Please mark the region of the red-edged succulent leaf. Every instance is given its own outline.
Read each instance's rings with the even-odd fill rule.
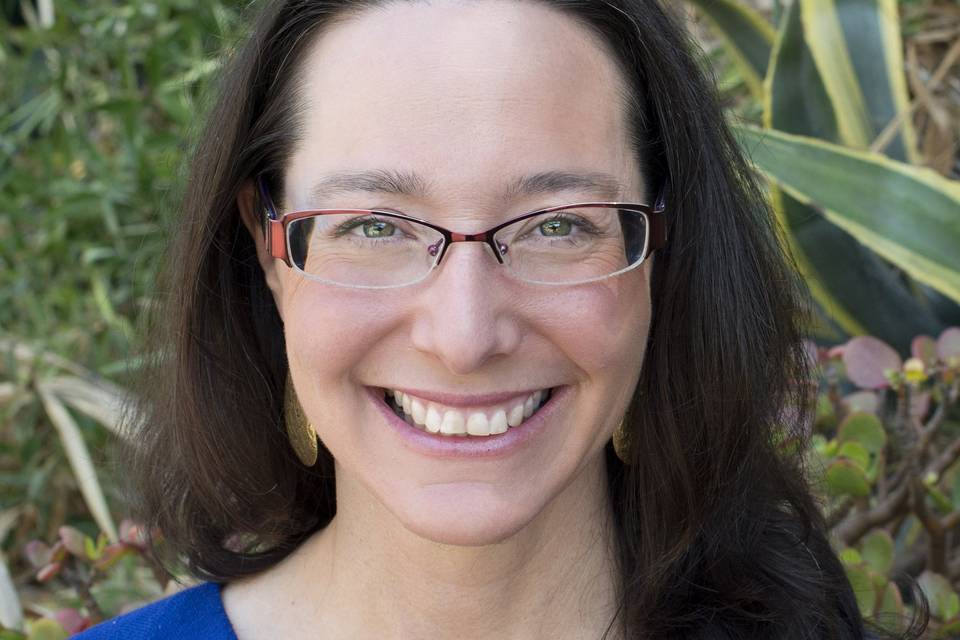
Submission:
[[[936,342],[931,336],[925,335],[918,335],[911,341],[911,353],[912,357],[919,359],[928,367],[933,366],[937,360],[937,347]]]
[[[134,552],[134,547],[122,542],[117,544],[108,545],[94,563],[94,568],[103,571],[110,568],[121,558],[126,554]]]
[[[951,367],[960,365],[960,327],[950,327],[942,332],[936,343],[936,351],[939,359],[946,364]]]
[[[147,546],[147,537],[145,529],[143,525],[130,519],[123,519],[120,524],[119,538],[123,542],[141,551],[146,550]]]
[[[84,539],[84,534],[75,528],[70,526],[65,525],[60,527],[58,531],[60,540],[69,553],[81,559],[87,559],[86,547]]]
[[[40,540],[32,540],[25,545],[24,549],[24,553],[28,561],[36,570],[48,564],[52,561],[52,551],[50,547]]]
[[[826,355],[828,359],[837,358],[842,358],[846,348],[846,344],[837,345],[828,349]]]
[[[69,552],[68,551],[62,540],[58,539],[51,549],[51,562],[61,562],[66,559]]]
[[[842,356],[846,369],[847,376],[852,383],[863,389],[880,389],[890,386],[886,371],[900,371],[902,364],[901,358],[893,348],[884,342],[871,336],[859,336],[852,339],[845,345]]]
[[[51,562],[40,569],[36,575],[36,579],[40,582],[47,582],[56,576],[61,570],[63,566],[62,562]]]
[[[54,619],[61,624],[66,631],[71,635],[76,634],[86,629],[90,626],[90,619],[82,615],[75,609],[69,608],[65,608],[57,611],[54,615]]]

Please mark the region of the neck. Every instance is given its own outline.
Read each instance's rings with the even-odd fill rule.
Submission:
[[[338,516],[278,567],[287,575],[273,583],[283,586],[291,611],[270,618],[288,621],[292,628],[322,630],[324,637],[372,637],[400,640],[431,637],[473,639],[602,638],[616,610],[614,543],[603,456],[587,467],[526,526],[502,540],[480,546],[455,546],[433,542],[408,530],[361,486],[337,469]],[[295,632],[278,634],[275,626],[273,637],[299,637]]]

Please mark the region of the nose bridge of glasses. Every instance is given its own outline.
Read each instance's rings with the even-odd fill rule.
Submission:
[[[468,242],[472,241],[481,242],[488,242],[488,233],[486,232],[475,234],[464,234],[450,231],[451,238],[451,242]]]
[[[485,245],[490,248],[493,255],[499,264],[503,264],[503,260],[500,254],[493,245],[492,236],[491,232],[483,232],[475,234],[467,234],[449,231],[449,243],[444,247],[441,255],[438,261],[442,261],[447,251],[452,244],[457,243],[477,242]]]

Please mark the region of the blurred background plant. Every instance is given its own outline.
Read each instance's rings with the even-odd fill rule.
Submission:
[[[822,498],[833,544],[846,569],[863,615],[901,631],[907,603],[914,603],[913,585],[903,577],[914,577],[930,603],[932,637],[956,637],[960,632],[960,600],[954,587],[960,579],[960,555],[954,551],[953,532],[960,523],[960,424],[957,420],[960,395],[960,328],[953,326],[936,338],[922,334],[912,341],[909,357],[905,359],[888,344],[872,336],[859,336],[832,348],[809,345],[809,352],[818,372],[814,384],[816,404],[811,445],[805,452],[811,480]]]
[[[903,576],[916,577],[932,602],[936,635],[955,633],[960,625],[960,555],[955,550],[960,490],[957,339],[960,322],[960,161],[960,5],[954,0],[794,0],[699,0],[667,5],[682,15],[699,41],[737,133],[759,169],[770,178],[770,196],[818,303],[817,323],[810,328],[819,365],[817,419],[808,456],[812,483],[820,490],[834,539],[866,615],[881,618],[911,609],[912,595]],[[0,630],[0,638],[58,638],[178,588],[143,550],[137,525],[123,519],[118,470],[108,465],[107,446],[118,437],[125,378],[139,366],[136,326],[157,293],[150,288],[180,189],[184,160],[206,107],[204,95],[241,33],[246,2],[158,0],[121,4],[99,0],[0,0],[0,385]]]
[[[62,637],[90,621],[159,597],[169,583],[125,536],[135,525],[117,525],[113,515],[122,509],[116,472],[109,465],[105,447],[116,437],[125,376],[138,367],[135,325],[152,300],[151,283],[176,201],[182,163],[204,108],[204,92],[239,33],[242,2],[169,0],[122,3],[78,0],[0,1],[0,300],[0,626],[39,638]]]

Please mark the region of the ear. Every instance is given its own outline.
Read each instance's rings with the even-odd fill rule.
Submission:
[[[254,183],[251,179],[247,179],[241,187],[237,197],[237,203],[242,222],[251,236],[255,244],[258,261],[264,273],[265,280],[272,293],[276,305],[282,317],[282,289],[277,270],[277,260],[267,252],[263,223],[264,212],[260,210],[256,196],[256,189]]]

